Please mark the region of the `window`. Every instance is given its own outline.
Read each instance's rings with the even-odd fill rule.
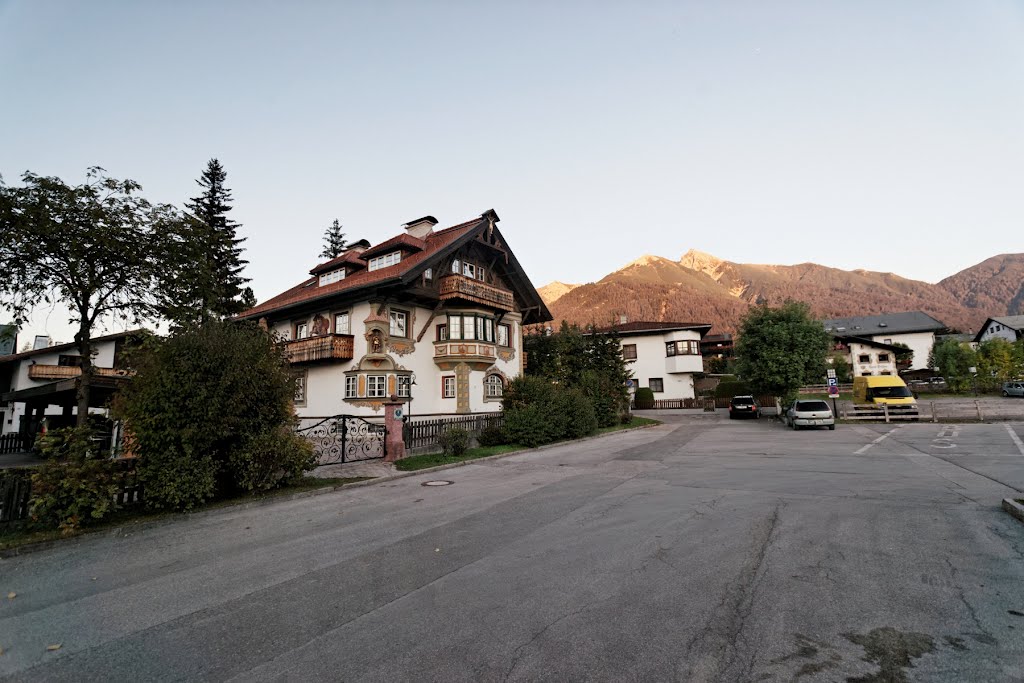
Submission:
[[[456,260],[453,260],[451,268],[452,272],[457,274],[460,273],[460,262],[458,259],[454,259]]]
[[[411,384],[412,379],[410,375],[397,375],[397,396],[401,398],[410,398]]]
[[[423,281],[424,285],[430,284],[433,279],[432,268],[429,268],[424,271],[423,276]]]
[[[448,339],[453,340],[478,340],[493,343],[495,339],[495,326],[493,318],[469,314],[462,315],[454,314],[448,316]]]
[[[664,390],[663,385],[663,378],[650,378],[649,381],[649,388],[655,393],[663,393]]]
[[[886,344],[892,345],[892,340],[890,339],[885,339],[884,342]]]
[[[403,338],[407,337],[407,324],[408,314],[403,311],[392,310],[389,315],[390,317],[390,335]]]
[[[456,378],[453,376],[442,376],[442,398],[456,398]]]
[[[436,341],[444,341],[448,340],[448,326],[445,324],[439,324],[436,328]]]
[[[891,372],[887,370],[881,371],[880,375],[891,375]]]
[[[478,266],[477,271],[477,279],[484,281],[486,280],[486,272],[484,268]]]
[[[319,286],[322,286],[333,283],[344,279],[346,273],[344,268],[343,268],[325,273],[319,276]]]
[[[307,372],[301,372],[296,375],[295,393],[293,399],[296,406],[304,406],[306,402],[307,376]]]
[[[498,398],[502,397],[504,384],[502,378],[498,375],[493,374],[487,376],[485,379],[485,396],[489,398]]]
[[[636,344],[624,344],[622,347],[622,356],[624,360],[637,360],[637,348]]]
[[[343,312],[334,314],[334,334],[350,334],[350,329],[349,312]]]
[[[401,251],[397,251],[388,254],[376,257],[370,259],[368,265],[368,272],[398,264],[401,260]]]
[[[294,323],[293,338],[294,340],[303,339],[308,337],[308,325],[306,322]]]
[[[68,355],[60,354],[58,357],[58,365],[65,367],[81,367],[82,363],[82,359],[80,355]]]
[[[504,347],[509,347],[510,345],[509,338],[510,340],[511,329],[510,325],[500,324],[497,327],[497,344]]]
[[[357,398],[357,392],[358,380],[356,376],[347,376],[345,382],[345,398]]]
[[[461,317],[457,316],[449,316],[447,327],[447,339],[458,340],[462,338],[461,327]]]
[[[699,344],[696,340],[681,340],[683,341],[666,342],[666,355],[670,357],[677,355],[700,355]]]
[[[369,375],[367,378],[367,397],[372,398],[382,398],[386,396],[386,376],[382,375]]]
[[[870,363],[870,356],[867,354],[860,354],[858,357],[858,362],[861,363]]]
[[[878,362],[882,363],[883,362],[889,362],[889,354],[887,353],[879,353],[878,356]]]
[[[472,278],[476,278],[476,268],[474,264],[470,263],[463,263],[463,275]]]

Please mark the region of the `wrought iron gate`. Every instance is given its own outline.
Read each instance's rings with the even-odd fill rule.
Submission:
[[[296,433],[312,442],[319,466],[383,458],[386,454],[386,430],[384,424],[372,422],[363,418],[347,415],[337,415],[330,418],[301,420]]]

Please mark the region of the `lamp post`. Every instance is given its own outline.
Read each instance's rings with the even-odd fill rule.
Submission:
[[[968,372],[971,374],[972,378],[973,389],[975,397],[979,396],[978,395],[977,386],[977,369],[974,365],[968,368]]]
[[[411,404],[413,399],[412,394],[412,386],[416,386],[416,377],[415,373],[410,373],[409,375],[403,376],[400,379],[406,390],[408,400],[406,407],[405,416],[403,422],[404,426],[403,431],[403,440],[408,444],[408,438],[411,428]]]

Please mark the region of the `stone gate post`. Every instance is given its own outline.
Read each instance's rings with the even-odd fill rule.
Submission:
[[[386,442],[387,454],[385,458],[385,462],[393,462],[406,456],[403,434],[405,403],[397,401],[397,396],[392,396],[390,401],[384,403],[385,414]]]

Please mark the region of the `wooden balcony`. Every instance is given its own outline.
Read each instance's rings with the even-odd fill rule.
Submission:
[[[514,298],[512,292],[496,287],[462,275],[452,274],[440,279],[440,297],[441,301],[456,300],[464,300],[497,308],[507,311],[515,311]]]
[[[459,363],[465,363],[475,368],[480,367],[486,368],[493,364],[497,357],[495,345],[491,343],[471,341],[445,341],[434,343],[434,359],[436,364],[443,369],[450,369]]]
[[[39,364],[29,365],[28,372],[28,378],[35,380],[58,380],[79,377],[81,374],[81,368],[76,366],[66,366]],[[119,377],[128,375],[126,371],[112,368],[94,367],[94,376],[99,377]]]
[[[286,342],[286,352],[290,363],[297,364],[331,361],[347,361],[353,359],[353,335],[328,334],[323,336],[310,337]]]

